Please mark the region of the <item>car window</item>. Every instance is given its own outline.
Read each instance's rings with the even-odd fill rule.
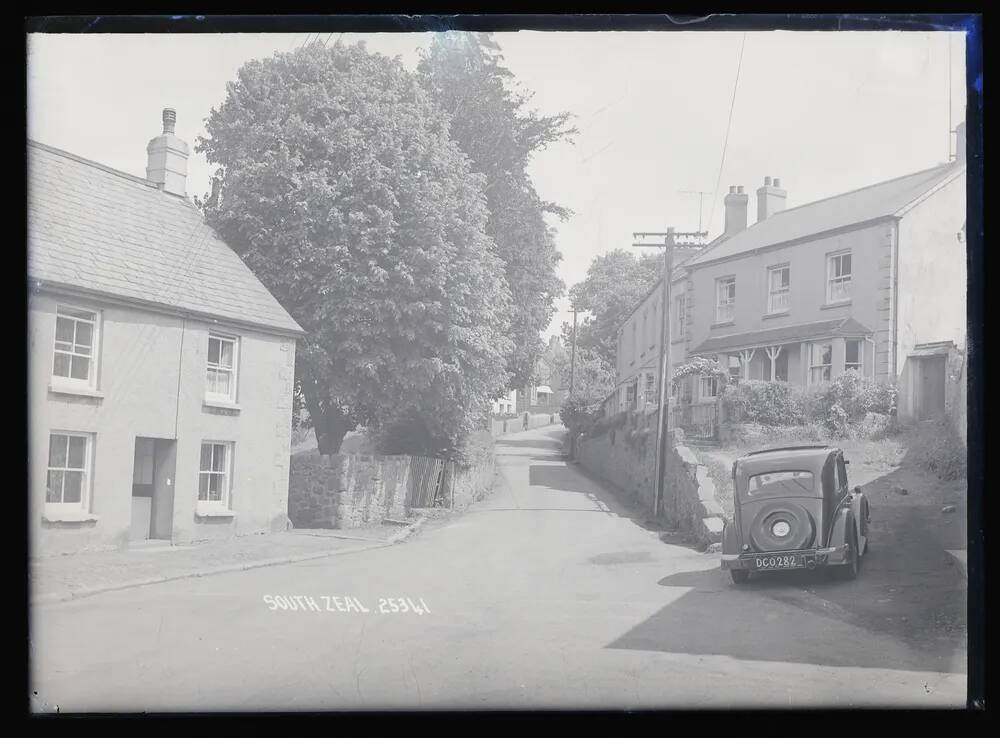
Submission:
[[[805,494],[814,495],[814,477],[810,471],[788,470],[750,476],[747,492],[747,497],[772,496],[796,496]]]
[[[837,483],[837,489],[838,493],[842,492],[846,489],[847,485],[846,466],[842,456],[838,456],[836,461]]]

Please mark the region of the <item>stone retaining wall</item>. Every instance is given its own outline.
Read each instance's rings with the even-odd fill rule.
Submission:
[[[638,508],[652,515],[655,486],[656,428],[657,412],[629,414],[623,426],[592,435],[580,435],[575,442],[575,459],[591,473],[610,483],[630,496]],[[674,429],[669,440],[670,450],[666,459],[664,493],[660,513],[662,520],[694,534],[705,544],[721,541],[724,512],[715,497],[715,488],[706,467],[701,465],[691,449],[683,445],[683,432]]]
[[[418,468],[425,471],[430,460],[406,455],[366,455],[340,454],[325,456],[302,454],[292,457],[289,491],[288,516],[295,528],[354,528],[379,523],[386,519],[402,519],[410,515],[413,499],[420,499],[415,487],[426,482],[433,484],[436,479],[420,480]],[[450,463],[444,465],[445,478],[438,504],[460,509],[485,496],[492,488],[495,472],[494,459],[469,467],[459,467]]]

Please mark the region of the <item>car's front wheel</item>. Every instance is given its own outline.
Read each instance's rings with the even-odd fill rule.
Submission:
[[[739,585],[746,583],[749,579],[749,571],[742,569],[731,569],[730,572],[733,583]]]

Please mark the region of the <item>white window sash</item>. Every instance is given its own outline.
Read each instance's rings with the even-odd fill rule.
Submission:
[[[237,394],[237,390],[239,355],[239,338],[209,334],[209,355],[206,360],[206,398],[235,402]],[[231,366],[222,363],[223,345],[228,343],[231,347]],[[211,362],[211,344],[214,340],[219,342],[219,356],[217,362]],[[217,390],[220,383],[220,377],[228,377],[228,392],[221,392]]]
[[[232,482],[233,454],[233,446],[232,442],[216,441],[203,441],[202,447],[207,445],[213,447],[209,461],[209,469],[202,469],[199,461],[199,472],[197,504],[198,509],[221,509],[226,510],[230,509],[230,505]],[[221,500],[201,499],[201,479],[206,476],[210,481],[212,477],[221,477]],[[213,469],[217,451],[219,448],[223,449],[222,453],[224,454],[222,471],[217,471]],[[207,496],[211,494],[211,481],[205,491]]]
[[[68,305],[61,305],[57,307],[54,335],[51,374],[53,383],[93,388],[96,382],[99,339],[99,315],[96,311]],[[81,346],[76,342],[80,324],[90,326],[91,335],[90,339],[89,352],[80,350]],[[58,339],[58,324],[60,319],[70,321],[73,326],[73,335],[71,341],[63,341]],[[87,378],[72,377],[73,362],[78,360],[87,360]],[[66,357],[68,375],[56,374],[57,358],[61,356]],[[72,313],[81,313],[93,317],[87,318]]]
[[[51,457],[52,436],[66,437],[66,458],[64,466],[58,467],[49,466],[49,458],[46,462],[45,499],[44,503],[46,511],[51,513],[64,512],[87,512],[90,508],[90,488],[93,444],[92,439],[92,434],[58,430],[52,430],[49,435],[49,453]],[[65,494],[65,472],[81,473],[80,501],[76,502],[64,502]],[[85,441],[83,467],[69,467],[69,438],[81,438]],[[60,502],[48,501],[48,491],[49,477],[51,472],[62,472],[63,476],[60,489]]]
[[[851,299],[851,288],[853,269],[853,262],[850,271],[843,272],[843,257],[850,256],[850,252],[833,254],[828,257],[827,268],[828,275],[827,290],[827,302],[832,303],[844,301]]]

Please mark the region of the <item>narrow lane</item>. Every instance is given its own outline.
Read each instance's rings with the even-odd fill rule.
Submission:
[[[717,557],[663,543],[655,532],[643,528],[601,487],[559,457],[561,429],[550,427],[498,439],[501,480],[494,494],[462,515],[438,523],[402,545],[317,561],[148,586],[40,608],[34,612],[32,651],[36,709],[74,711],[446,708],[652,708],[707,706],[964,705],[964,655],[926,651],[886,630],[867,628],[850,610],[803,583],[766,580],[747,588],[734,588],[718,569]],[[266,595],[310,596],[320,609],[270,610]],[[430,612],[392,612],[386,598],[405,598]],[[341,612],[349,597],[368,612]]]

